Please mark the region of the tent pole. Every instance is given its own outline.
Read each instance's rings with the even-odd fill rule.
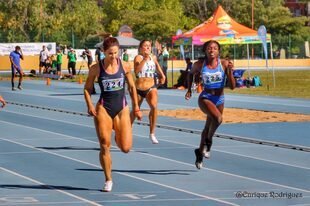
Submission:
[[[173,88],[174,80],[173,82],[174,75],[173,77],[174,67],[173,69],[174,65],[173,62],[174,56],[172,56],[171,61],[172,59],[171,63],[172,61],[171,65],[172,63],[172,84],[171,88]],[[167,69],[166,76],[167,74],[166,79],[168,79],[167,75],[168,77],[168,67]],[[172,42],[172,47],[174,50],[174,45]],[[167,82],[167,88],[168,86],[168,80],[166,80]]]
[[[270,47],[271,61],[272,65],[273,77],[273,86],[275,89],[276,83],[275,77],[274,64],[273,58],[273,54],[272,50],[273,52],[272,41],[270,41]]]
[[[249,58],[250,58],[249,53],[249,44],[247,44],[247,54],[248,66],[247,70],[248,74],[248,77],[251,77],[249,69],[249,63],[250,65],[249,61],[250,63]]]
[[[192,60],[194,60],[194,44],[192,42]]]

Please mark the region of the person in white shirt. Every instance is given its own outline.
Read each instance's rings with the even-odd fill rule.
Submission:
[[[44,73],[46,69],[46,60],[48,59],[49,55],[49,53],[45,45],[43,45],[41,52],[40,50],[39,61],[40,61],[39,66],[39,74],[41,74],[42,70],[43,66],[44,67],[43,72]]]

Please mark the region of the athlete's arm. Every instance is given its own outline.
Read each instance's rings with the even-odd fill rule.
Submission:
[[[235,89],[236,85],[234,76],[233,75],[233,70],[234,66],[233,61],[232,61],[229,59],[224,59],[226,60],[222,60],[222,62],[221,62],[224,67],[225,71],[225,74],[227,75],[228,83],[231,90]]]
[[[191,98],[192,93],[191,89],[193,81],[193,79],[194,75],[198,75],[200,73],[202,65],[200,65],[202,64],[198,61],[194,63],[191,70],[190,71],[187,77],[188,86],[188,90],[185,96],[186,101],[187,100]]]
[[[84,86],[84,96],[85,100],[88,110],[88,114],[92,116],[96,116],[97,114],[95,108],[95,107],[92,102],[91,98],[91,94],[93,89],[93,85],[95,80],[98,75],[99,77],[99,64],[95,64],[90,68],[87,79]]]
[[[160,76],[160,83],[163,84],[165,83],[166,76],[164,74],[161,67],[158,62],[156,56],[153,56],[153,59],[155,63],[156,67],[157,74],[158,72]]]
[[[132,109],[135,116],[140,120],[142,119],[142,112],[140,110],[138,103],[138,99],[137,92],[133,78],[131,73],[130,64],[127,62],[122,62],[126,77],[127,80],[128,88],[133,104],[132,103],[133,107]]]
[[[140,56],[142,55],[137,55],[134,59],[134,71],[136,75],[141,71],[144,65],[148,59],[149,57],[148,55]]]

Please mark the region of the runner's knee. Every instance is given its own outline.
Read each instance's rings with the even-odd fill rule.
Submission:
[[[120,148],[122,152],[127,153],[129,153],[131,149],[131,147],[129,146],[121,146]]]
[[[210,119],[211,118],[213,123],[217,126],[219,126],[222,122],[223,120],[222,115],[218,115],[220,116],[211,117],[210,115]]]
[[[216,119],[216,124],[219,126],[222,122],[223,120],[222,115],[219,115]]]
[[[111,144],[109,143],[105,143],[101,142],[100,145],[100,151],[104,154],[105,154],[109,151],[110,151]]]

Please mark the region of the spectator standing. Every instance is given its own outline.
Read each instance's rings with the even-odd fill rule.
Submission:
[[[167,50],[166,46],[163,45],[158,58],[159,58],[159,63],[165,76],[166,77],[165,82],[162,86],[162,88],[167,88],[167,72],[168,66],[169,52]]]
[[[67,45],[64,45],[63,52],[64,55],[67,55],[68,53]]]
[[[122,56],[122,60],[126,62],[130,61],[129,60],[129,57],[127,52],[127,48],[126,50],[125,48]]]
[[[84,54],[87,58],[87,64],[89,70],[91,65],[92,65],[93,59],[91,51],[86,47],[84,53],[83,51],[83,56],[84,58]]]
[[[99,62],[99,61],[104,59],[105,57],[103,49],[103,47],[98,47],[96,50],[95,55],[95,59],[98,64]]]
[[[11,52],[9,58],[10,58],[12,74],[11,78],[12,90],[13,91],[15,91],[16,90],[14,86],[14,79],[17,71],[18,74],[19,72],[19,80],[18,89],[22,90],[21,84],[22,82],[23,77],[23,73],[22,69],[20,65],[20,59],[24,59],[22,51],[20,47],[21,46],[16,46],[14,51]]]
[[[56,53],[56,60],[57,62],[56,67],[58,78],[59,81],[62,77],[61,71],[62,59],[63,54],[61,52],[59,48]]]
[[[43,69],[43,73],[46,70],[46,60],[48,59],[49,53],[45,45],[43,45],[42,48],[41,52],[40,50],[39,61],[40,61],[39,66],[39,74],[41,74],[42,72],[42,67]]]
[[[76,74],[76,61],[77,59],[75,50],[72,48],[70,48],[70,49],[67,56],[68,60],[68,71],[72,78],[74,78]],[[72,73],[71,71],[72,68]]]
[[[92,69],[91,68],[91,67],[93,60],[92,54],[90,50],[86,47],[85,46],[85,51],[83,53],[83,59],[85,55],[87,59],[87,62],[88,70]],[[96,92],[94,84],[93,85],[93,89],[91,94],[96,94]]]

